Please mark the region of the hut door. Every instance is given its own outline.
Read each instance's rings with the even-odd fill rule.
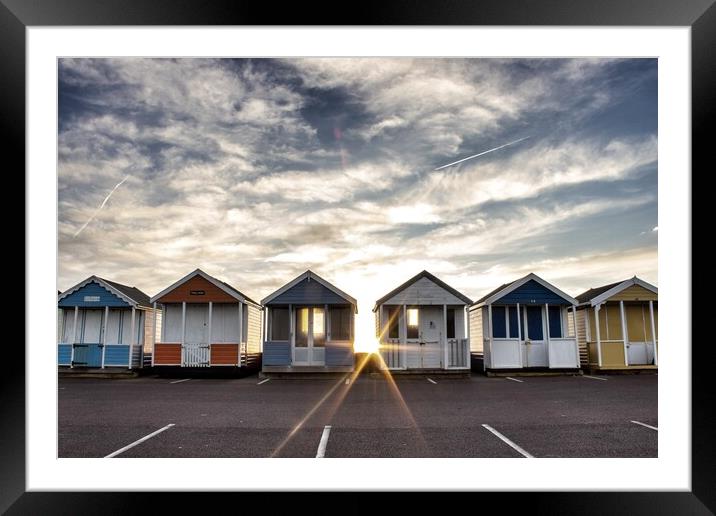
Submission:
[[[442,307],[432,307],[428,308],[421,308],[420,320],[421,332],[421,337],[419,346],[421,354],[421,368],[431,368],[433,369],[441,367],[440,338],[442,332],[443,320],[443,312]]]
[[[546,319],[543,306],[527,306],[525,312],[525,325],[527,338],[524,346],[523,367],[548,367],[547,352],[547,345],[545,339],[545,325]]]
[[[295,332],[295,341],[293,363],[296,365],[313,365],[320,366],[325,365],[325,312],[323,308],[313,307],[302,307],[296,309]]]
[[[208,366],[209,362],[208,321],[208,304],[187,304],[186,308],[185,333],[184,345],[182,349],[182,365],[186,367],[201,367]]]
[[[101,347],[102,337],[103,310],[84,310],[81,323],[81,343],[74,344],[75,349],[73,365],[92,367],[100,367],[102,351]]]

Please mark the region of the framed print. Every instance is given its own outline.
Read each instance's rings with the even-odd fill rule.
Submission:
[[[2,509],[17,514],[127,506],[131,491],[231,491],[229,504],[251,491],[403,491],[467,492],[553,511],[708,514],[713,509],[713,409],[708,382],[708,346],[693,346],[691,282],[691,169],[708,155],[704,129],[713,114],[715,9],[709,0],[600,6],[578,1],[523,6],[515,2],[362,5],[348,23],[310,18],[300,7],[265,10],[253,4],[115,4],[1,1],[4,131],[9,150],[27,172],[26,340],[6,371],[2,452]]]

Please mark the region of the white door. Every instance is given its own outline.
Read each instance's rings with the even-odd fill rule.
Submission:
[[[421,331],[420,327],[421,319],[421,310],[417,308],[408,308],[406,311],[406,352],[407,362],[406,367],[409,369],[418,369],[422,367],[421,338]]]
[[[201,367],[208,366],[209,360],[208,325],[208,304],[186,304],[185,335],[184,345],[182,348],[182,365],[186,367]]]
[[[545,329],[546,323],[544,311],[544,306],[528,306],[523,309],[523,323],[526,330],[526,334],[527,338],[524,342],[523,367],[548,367],[548,360]]]
[[[440,340],[442,331],[443,313],[442,307],[421,308],[420,317],[421,337],[420,341],[421,361],[421,368],[441,368],[441,347]]]
[[[84,313],[83,343],[92,343],[97,344],[101,343],[102,322],[103,316],[103,310],[85,310]]]
[[[326,338],[325,321],[325,313],[324,308],[314,307],[300,307],[295,310],[295,340],[293,362],[294,365],[307,365],[320,366],[325,365],[325,342]]]

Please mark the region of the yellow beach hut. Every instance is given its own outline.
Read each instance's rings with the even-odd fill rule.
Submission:
[[[579,303],[577,307],[577,333],[582,367],[594,371],[656,370],[658,366],[658,288],[636,277],[627,280],[590,289],[576,297]]]

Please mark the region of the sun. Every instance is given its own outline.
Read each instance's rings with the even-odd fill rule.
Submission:
[[[379,348],[379,342],[375,339],[361,339],[356,341],[354,347],[355,352],[362,353],[373,353],[377,352]]]

